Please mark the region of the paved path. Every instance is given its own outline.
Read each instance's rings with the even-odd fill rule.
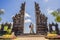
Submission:
[[[25,37],[18,37],[15,39],[13,40],[49,40],[44,38],[45,37],[29,37],[23,36]]]

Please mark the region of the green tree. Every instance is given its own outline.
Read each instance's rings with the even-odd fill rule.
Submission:
[[[58,12],[57,11],[53,11],[52,14],[54,17],[58,16]]]
[[[58,22],[60,22],[60,12],[56,11],[53,11],[51,14],[55,17],[55,21]]]
[[[0,9],[0,22],[2,20],[1,15],[4,14],[4,9]]]
[[[1,16],[0,18],[0,22],[2,20]]]
[[[52,31],[52,34],[56,34],[57,33],[54,29],[54,31]]]

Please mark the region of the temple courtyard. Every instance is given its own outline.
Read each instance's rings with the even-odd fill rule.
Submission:
[[[50,39],[44,38],[47,36],[39,35],[28,35],[30,34],[26,35],[27,34],[23,35],[17,36],[17,38],[12,40],[60,40],[60,39]]]
[[[26,37],[18,37],[15,39],[13,40],[49,40],[44,38],[45,37],[28,37],[24,36]]]

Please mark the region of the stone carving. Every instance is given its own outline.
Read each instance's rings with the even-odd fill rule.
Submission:
[[[36,33],[38,34],[42,34],[43,35],[47,34],[47,18],[44,14],[43,15],[39,9],[40,8],[38,3],[35,2],[35,8],[36,20]]]
[[[24,28],[24,20],[25,8],[25,1],[23,4],[22,2],[21,9],[18,14],[16,14],[13,18],[13,29],[12,29],[15,35],[19,35],[23,34]]]

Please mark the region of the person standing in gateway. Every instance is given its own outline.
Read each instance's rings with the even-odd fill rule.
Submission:
[[[34,25],[31,23],[29,26],[30,30],[30,34],[34,34]]]

